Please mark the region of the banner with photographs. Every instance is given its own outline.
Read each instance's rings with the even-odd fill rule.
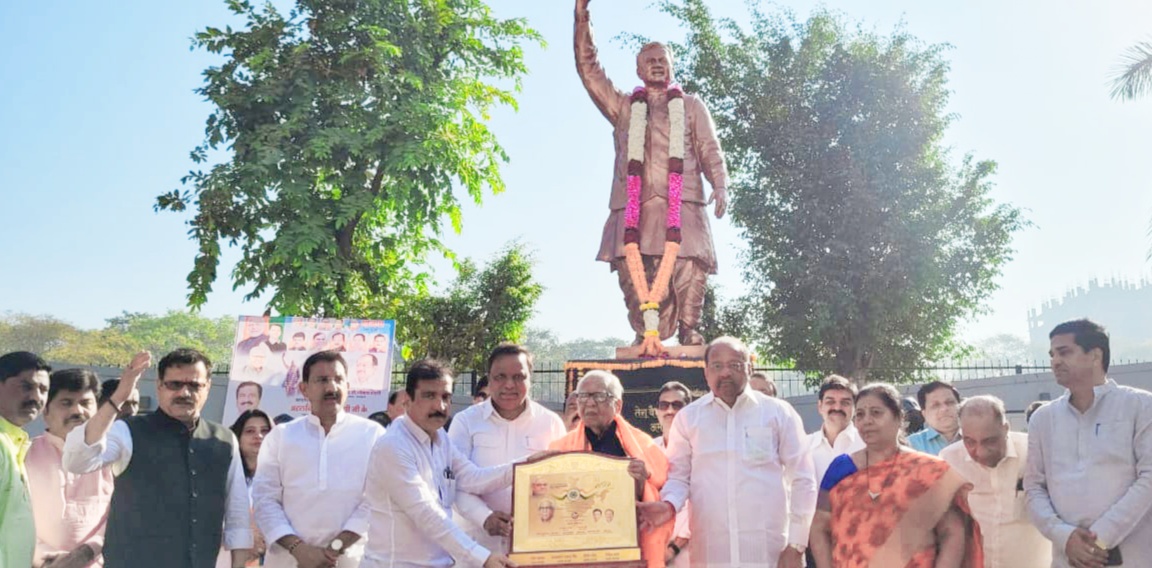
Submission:
[[[245,410],[258,408],[274,418],[284,414],[294,417],[309,414],[309,403],[301,391],[303,365],[308,356],[320,351],[333,350],[341,352],[348,366],[349,396],[345,407],[348,412],[362,416],[386,409],[390,386],[396,321],[286,317],[241,316],[238,322],[229,377],[229,385],[223,423],[228,426]]]

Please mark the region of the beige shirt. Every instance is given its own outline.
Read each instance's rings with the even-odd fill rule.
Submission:
[[[968,497],[969,506],[982,531],[986,568],[1048,568],[1052,560],[1051,543],[1031,524],[1026,507],[1026,497],[1021,484],[1027,460],[1028,435],[1024,433],[1010,432],[1006,455],[995,468],[989,468],[973,460],[962,443],[951,444],[938,455],[974,486]]]

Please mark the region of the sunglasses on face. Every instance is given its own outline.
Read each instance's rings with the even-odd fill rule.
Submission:
[[[684,403],[680,401],[658,401],[657,406],[658,410],[664,411],[670,408],[679,411],[685,407]]]
[[[208,387],[210,383],[204,383],[193,381],[162,381],[161,384],[168,390],[174,392],[180,392],[187,388],[192,393],[198,393]]]

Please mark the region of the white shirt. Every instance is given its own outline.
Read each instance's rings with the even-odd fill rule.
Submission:
[[[817,487],[801,418],[788,403],[746,388],[731,407],[710,393],[693,402],[678,413],[668,434],[670,474],[660,496],[680,511],[690,497],[692,502],[690,521],[692,538],[690,546],[692,566],[727,567],[775,567],[780,553],[788,544],[807,545],[810,526],[816,505]]]
[[[554,412],[533,401],[527,401],[527,408],[511,422],[502,418],[489,399],[480,404],[471,406],[455,416],[448,434],[453,446],[479,467],[490,467],[509,463],[548,449],[549,443],[567,434],[562,421]],[[509,486],[479,496],[461,491],[457,492],[455,506],[457,517],[468,536],[489,550],[507,551],[507,542],[503,537],[489,535],[482,524],[494,510],[510,514],[512,507],[512,490]]]
[[[676,515],[672,537],[686,539],[691,542],[690,518],[691,510],[691,500],[685,504],[685,506]],[[691,565],[689,548],[686,545],[674,558],[671,564],[667,565],[671,568],[687,568]],[[664,437],[660,436],[653,440],[659,447],[667,452],[667,448],[664,442]]]
[[[821,483],[828,468],[833,460],[840,455],[852,453],[864,449],[865,445],[854,425],[850,424],[838,434],[833,444],[829,444],[822,428],[808,435],[808,448],[812,457],[817,485]]]
[[[1069,565],[1063,548],[1075,527],[1086,527],[1110,548],[1119,545],[1126,564],[1136,561],[1145,563],[1152,559],[1152,519],[1148,514],[1152,504],[1152,393],[1116,384],[1110,378],[1105,384],[1094,388],[1095,398],[1087,412],[1081,413],[1071,405],[1068,393],[1036,411],[1030,423],[1028,458],[1024,481],[1029,511],[1033,522],[1053,544],[1053,567],[1064,568]]]
[[[1051,566],[1051,543],[1032,525],[1027,513],[1025,493],[1019,489],[1027,460],[1028,434],[1009,431],[1006,455],[994,468],[989,468],[974,460],[962,443],[951,444],[938,455],[974,486],[968,495],[968,502],[982,534],[986,568],[1046,568]]]
[[[264,566],[291,568],[297,566],[296,560],[276,540],[294,534],[310,545],[326,548],[339,533],[346,530],[360,535],[362,539],[345,551],[337,566],[341,568],[357,566],[363,551],[363,537],[367,535],[369,511],[364,495],[370,451],[377,439],[384,435],[384,429],[375,422],[340,411],[327,436],[317,416],[311,414],[273,428],[262,443],[252,487],[252,495],[255,520],[268,545]]]
[[[75,474],[86,474],[110,465],[115,476],[122,474],[130,464],[133,453],[133,444],[130,430],[125,422],[116,420],[104,438],[91,445],[85,443],[86,423],[77,426],[66,436],[62,457],[62,465],[65,470]],[[223,545],[227,550],[252,548],[253,542],[250,519],[250,502],[237,441],[232,437],[232,458],[226,481],[226,497],[224,518]]]
[[[457,490],[486,494],[511,485],[513,473],[511,464],[488,468],[479,468],[454,447],[443,429],[439,430],[434,440],[405,415],[393,422],[385,435],[378,440],[371,453],[370,468],[373,473],[366,483],[366,496],[371,509],[367,548],[361,568],[449,567],[456,561],[482,565],[492,552],[471,539],[450,517]]]

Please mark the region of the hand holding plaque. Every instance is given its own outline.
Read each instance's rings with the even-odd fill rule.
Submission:
[[[536,462],[517,464],[514,469],[513,502],[514,523],[509,558],[521,566],[613,565],[618,566],[642,566],[636,512],[636,475],[647,478],[646,467],[634,465],[637,460],[610,457],[586,452],[558,454]]]

